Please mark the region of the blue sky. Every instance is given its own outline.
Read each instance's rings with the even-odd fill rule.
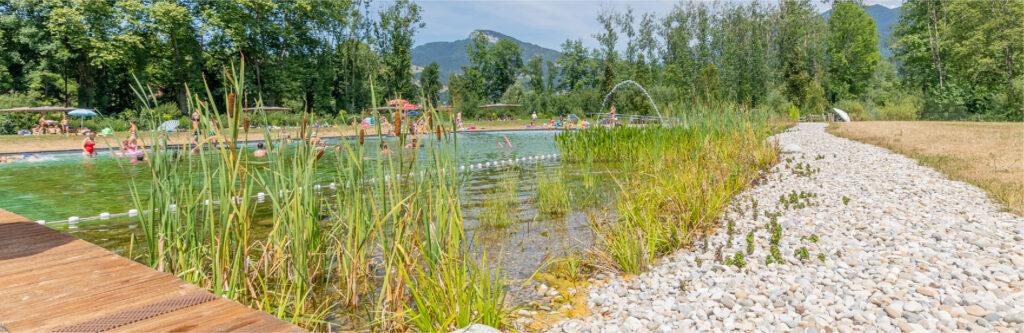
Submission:
[[[560,43],[568,38],[580,38],[587,47],[595,47],[597,43],[591,35],[601,28],[596,21],[597,15],[603,10],[622,10],[629,6],[634,8],[638,18],[642,12],[653,12],[660,17],[672,9],[676,1],[652,1],[640,0],[632,1],[620,0],[616,1],[574,0],[546,1],[539,0],[493,1],[420,0],[416,2],[422,7],[422,15],[426,25],[416,36],[416,45],[436,41],[451,41],[466,38],[470,32],[476,29],[485,29],[497,31],[527,42],[558,50]],[[881,4],[890,8],[898,6],[903,0],[865,0],[865,4]],[[819,0],[811,0],[817,4],[821,12],[825,11],[830,5]],[[386,2],[376,2],[376,6],[387,6]]]

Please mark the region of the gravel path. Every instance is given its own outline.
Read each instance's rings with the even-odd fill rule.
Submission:
[[[552,328],[553,332],[722,331],[828,331],[853,332],[871,331],[936,332],[973,330],[1022,332],[1024,323],[1024,219],[1005,212],[976,187],[946,177],[910,159],[883,149],[826,134],[823,124],[801,124],[776,137],[785,152],[764,183],[736,197],[719,230],[704,244],[668,256],[651,271],[630,279],[617,278],[591,290],[588,302],[595,315],[565,321]],[[776,245],[783,263],[765,264],[770,255],[771,217],[775,213],[781,236]],[[744,252],[745,269],[727,265],[725,257],[733,258],[737,252]],[[753,229],[753,254],[746,255],[748,234]],[[734,232],[729,245],[728,219],[734,221]],[[799,260],[796,251],[806,248],[806,260]],[[796,192],[796,202],[789,202],[789,194]],[[784,194],[789,208],[779,200]]]

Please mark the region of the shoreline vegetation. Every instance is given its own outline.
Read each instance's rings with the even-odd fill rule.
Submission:
[[[446,331],[477,323],[508,329],[514,305],[507,302],[508,282],[499,268],[489,265],[486,254],[475,253],[466,235],[454,152],[458,146],[452,117],[429,109],[424,113],[433,139],[425,146],[408,148],[426,152],[426,160],[396,152],[383,159],[365,160],[362,131],[357,141],[326,147],[303,143],[311,131],[300,125],[296,145],[278,145],[270,130],[261,130],[270,150],[266,159],[258,159],[230,144],[246,136],[244,124],[251,115],[241,111],[242,101],[250,98],[244,89],[244,71],[233,69],[226,81],[231,83],[221,111],[212,95],[194,95],[188,104],[201,114],[201,132],[225,139],[223,145],[200,145],[195,153],[185,147],[147,152],[151,169],[148,189],[131,188],[136,207],[145,212],[139,222],[143,235],[129,256],[161,271],[169,272],[214,292],[312,330],[343,329]],[[782,128],[769,111],[727,112],[729,107],[698,109],[684,115],[687,122],[674,126],[621,127],[567,132],[556,135],[556,144],[568,165],[612,162],[620,170],[619,186],[644,189],[620,192],[613,205],[616,211],[606,219],[595,219],[590,226],[600,238],[583,259],[572,257],[574,269],[640,274],[659,256],[685,246],[712,226],[730,199],[776,161],[778,148],[766,138]],[[537,198],[544,214],[559,214],[569,207],[568,194],[557,177],[542,179]],[[325,180],[315,169],[320,158],[334,158],[335,171],[328,180],[337,185],[333,194],[311,185]],[[496,185],[495,204],[501,206],[517,187],[511,181]],[[153,132],[150,139],[160,147],[168,142],[166,134]],[[257,193],[261,193],[271,209],[257,207]],[[400,144],[414,138],[404,131],[398,135]],[[227,120],[213,121],[210,115],[224,113]],[[492,223],[498,225],[518,222],[512,220]]]
[[[836,123],[827,128],[828,132],[837,136],[885,148],[912,158],[947,175],[953,179],[965,181],[983,189],[1010,211],[1018,215],[1024,215],[1024,123],[972,122],[941,122],[918,121],[914,122],[868,122]]]
[[[374,161],[364,161],[362,140],[328,148],[313,144],[277,145],[265,129],[262,134],[270,143],[268,158],[260,161],[232,144],[240,138],[249,114],[240,111],[246,96],[243,65],[224,80],[231,83],[221,111],[212,96],[193,95],[188,104],[201,114],[201,133],[212,132],[229,144],[210,146],[200,144],[194,154],[184,147],[176,151],[156,149],[146,155],[151,167],[149,190],[132,189],[135,204],[143,210],[139,226],[145,231],[135,258],[158,270],[171,273],[213,292],[312,330],[341,329],[368,329],[378,331],[447,330],[478,322],[500,328],[506,315],[501,273],[468,255],[453,157],[453,121],[431,110],[426,115],[436,141],[410,150],[426,150],[429,158],[421,161],[400,152]],[[326,189],[315,187],[317,161],[324,157],[337,159],[332,182],[337,184],[334,195],[325,194]],[[263,193],[271,208],[268,212],[257,207],[257,193]],[[301,126],[296,140],[310,139],[308,128]],[[226,113],[226,122],[211,121],[210,115]],[[154,132],[151,139],[161,145],[168,140]],[[260,221],[270,223],[270,230],[256,231]],[[409,133],[401,133],[400,144],[410,139]],[[390,181],[367,182],[368,177]],[[332,155],[324,155],[326,149],[334,150]]]

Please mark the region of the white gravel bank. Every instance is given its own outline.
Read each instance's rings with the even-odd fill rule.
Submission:
[[[737,197],[718,231],[703,245],[670,255],[650,271],[628,281],[618,278],[590,290],[589,302],[593,316],[560,322],[552,331],[565,332],[787,331],[859,332],[884,331],[1024,331],[1024,219],[1005,212],[976,187],[946,177],[910,159],[883,149],[826,134],[823,124],[801,124],[777,136],[780,146],[798,153],[784,153],[766,181]],[[777,219],[782,234],[777,247],[785,263],[765,265],[769,252],[768,212],[782,213]],[[747,250],[746,234],[755,228],[753,252],[745,257],[746,267],[739,269],[716,260],[717,253],[726,258]],[[784,208],[778,197],[795,192],[817,195],[803,201],[811,206]],[[798,163],[810,164],[811,175],[800,175],[793,170]],[[730,247],[725,220],[733,219],[735,228]],[[809,259],[800,261],[794,251],[805,246]],[[755,220],[751,205],[755,199],[759,207]]]

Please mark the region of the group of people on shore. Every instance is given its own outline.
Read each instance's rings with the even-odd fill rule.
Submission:
[[[59,122],[47,119],[45,116],[40,116],[39,120],[35,126],[31,130],[31,135],[56,134],[72,134],[73,132],[70,122],[66,114],[62,114],[62,118]]]

